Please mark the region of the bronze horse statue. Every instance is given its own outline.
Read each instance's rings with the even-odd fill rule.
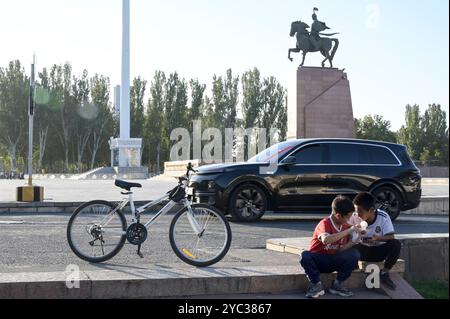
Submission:
[[[296,34],[297,41],[296,48],[289,49],[289,53],[288,56],[289,60],[294,61],[291,57],[292,52],[296,53],[303,52],[303,58],[300,67],[304,65],[306,54],[310,52],[319,52],[326,58],[322,62],[322,67],[325,67],[325,62],[328,60],[332,69],[333,65],[333,60],[339,46],[339,40],[334,38],[320,38],[320,41],[318,43],[318,47],[315,47],[311,41],[311,36],[312,36],[308,30],[310,28],[309,25],[301,21],[294,21],[291,25],[290,37],[294,37]],[[323,31],[328,29],[324,23],[323,28],[316,31]],[[319,35],[332,36],[338,33],[328,34],[324,34],[320,33]],[[317,24],[320,26],[321,24]]]

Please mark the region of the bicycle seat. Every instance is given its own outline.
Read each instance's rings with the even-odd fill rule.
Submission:
[[[115,186],[126,190],[129,191],[132,189],[130,188],[142,188],[142,185],[137,183],[131,183],[121,180],[116,180],[115,182]]]

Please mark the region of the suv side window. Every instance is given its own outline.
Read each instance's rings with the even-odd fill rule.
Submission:
[[[329,155],[329,164],[344,164],[348,165],[355,164],[360,164],[360,152],[357,144],[343,143],[328,143]]]
[[[367,155],[367,164],[378,165],[399,165],[398,161],[394,156],[391,151],[384,147],[374,146],[370,145],[369,145],[362,146],[365,148],[365,152]]]
[[[354,165],[358,164],[367,165],[399,165],[398,161],[389,149],[381,146],[346,143],[328,143],[329,155],[329,164]]]
[[[306,146],[302,148],[293,155],[294,156],[296,157],[296,163],[299,164],[323,164],[324,162],[324,148],[322,144],[311,144],[313,145]]]

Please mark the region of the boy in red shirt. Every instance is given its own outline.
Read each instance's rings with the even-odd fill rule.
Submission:
[[[337,278],[328,292],[345,297],[349,297],[354,296],[352,292],[342,285],[350,276],[357,265],[360,255],[359,251],[353,248],[354,244],[349,240],[354,231],[361,232],[360,226],[350,226],[347,224],[354,211],[354,206],[352,202],[349,198],[342,196],[338,196],[333,202],[331,216],[321,221],[316,227],[311,244],[310,250],[302,253],[300,262],[306,273],[311,283],[306,294],[307,298],[317,298],[325,294],[320,278],[320,273],[331,273],[337,271]]]

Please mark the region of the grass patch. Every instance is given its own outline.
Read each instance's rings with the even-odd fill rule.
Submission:
[[[412,281],[410,284],[416,289],[418,293],[426,299],[449,299],[449,284],[446,282]]]

